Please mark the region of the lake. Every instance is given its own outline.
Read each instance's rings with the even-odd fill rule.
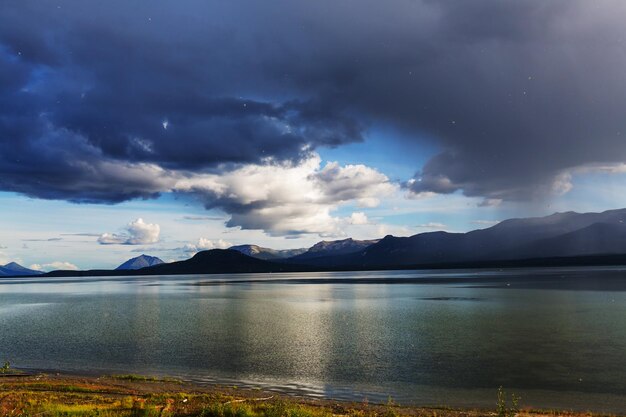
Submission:
[[[20,368],[88,374],[134,373],[175,376],[201,383],[215,383],[261,388],[299,395],[376,402],[396,401],[404,404],[494,407],[498,386],[522,396],[522,406],[566,408],[626,413],[626,268],[539,268],[535,269],[400,271],[89,278],[40,278],[0,279],[0,358]]]

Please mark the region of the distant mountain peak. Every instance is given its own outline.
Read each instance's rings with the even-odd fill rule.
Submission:
[[[378,240],[356,240],[352,238],[346,238],[346,239],[331,241],[322,241],[317,243],[310,248],[308,252],[314,252],[332,250],[346,249],[351,248],[356,248],[361,249],[374,243],[378,242]]]
[[[244,244],[230,247],[229,249],[237,251],[241,253],[258,259],[269,260],[277,260],[292,257],[303,253],[307,251],[307,248],[277,250],[269,248],[267,248],[252,244]]]
[[[0,276],[27,276],[38,275],[42,274],[42,272],[26,268],[15,262],[10,262],[5,265],[0,267]]]
[[[304,261],[310,259],[328,256],[345,255],[358,252],[380,241],[378,240],[356,240],[352,238],[346,238],[346,239],[331,241],[322,241],[317,243],[300,255],[293,257],[292,260],[297,261]]]
[[[267,248],[263,248],[258,245],[252,244],[245,244],[241,245],[232,246],[228,249],[239,251],[238,252],[251,256],[255,254],[258,254],[264,251],[274,251],[271,249]]]
[[[550,215],[545,217],[546,218],[552,218],[561,219],[559,220],[569,217],[576,216],[580,214],[574,211],[567,211],[563,212],[556,212]]]
[[[139,256],[128,260],[116,268],[116,270],[135,270],[164,263],[160,258],[143,254]]]

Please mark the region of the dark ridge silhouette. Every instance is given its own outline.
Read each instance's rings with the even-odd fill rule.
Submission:
[[[153,275],[156,274],[160,275],[175,274],[222,273],[241,273],[264,272],[275,272],[292,271],[297,268],[279,263],[262,260],[245,255],[235,250],[225,249],[227,250],[215,249],[214,250],[204,251],[198,253],[188,260],[158,265],[141,269],[140,273]]]
[[[166,263],[134,270],[99,270],[77,271],[53,271],[46,274],[46,276],[120,276],[145,275],[164,275],[197,274],[240,273],[258,273],[281,272],[308,271],[312,269],[304,266],[284,264],[257,259],[243,254],[235,250],[214,249],[200,252],[187,260],[170,263]]]

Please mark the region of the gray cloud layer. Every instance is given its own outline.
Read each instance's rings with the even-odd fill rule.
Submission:
[[[196,1],[131,3],[119,0],[106,2],[26,0],[0,3],[0,188],[43,198],[106,202],[153,196],[169,184],[160,170],[211,171],[224,164],[257,163],[267,157],[300,161],[311,149],[362,140],[363,131],[371,122],[395,126],[409,140],[434,140],[441,149],[407,184],[412,191],[446,193],[462,190],[465,194],[494,200],[528,198],[558,189],[564,171],[584,164],[625,162],[626,102],[625,3],[616,1],[409,1],[226,2]]]

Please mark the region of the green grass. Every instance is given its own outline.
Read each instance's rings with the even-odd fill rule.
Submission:
[[[131,382],[127,383],[114,383],[108,378],[86,380],[68,377],[63,379],[25,380],[18,378],[0,384],[0,416],[23,417],[189,417],[197,416],[204,417],[482,417],[545,416],[546,412],[526,410],[519,412],[519,398],[514,395],[508,395],[501,387],[497,392],[496,408],[491,410],[461,410],[449,408],[427,408],[405,407],[396,404],[390,399],[385,405],[364,403],[352,404],[329,401],[317,401],[283,397],[276,394],[266,397],[253,391],[237,390],[236,395],[230,387],[226,390],[203,391],[193,386],[187,386],[194,392],[181,392],[177,386],[142,384],[133,384],[134,381],[161,381],[157,378],[135,375],[117,375],[118,379]],[[592,414],[566,413],[571,417],[586,417]],[[554,416],[565,415],[561,412],[554,412]]]
[[[507,399],[507,395],[502,386],[498,387],[497,395],[496,412],[498,417],[513,417],[519,413],[519,401],[522,399],[514,394],[511,394],[511,398],[510,405]]]
[[[209,417],[331,417],[332,413],[304,407],[296,404],[278,403],[253,405],[242,403],[215,403],[207,404],[199,408],[192,406],[185,408],[171,398],[161,402],[155,403],[148,398],[125,397],[118,401],[108,404],[100,402],[90,403],[60,403],[54,398],[31,400],[1,414],[24,417],[29,416],[65,417],[74,416],[89,417],[93,416],[108,417],[186,417],[190,416]]]
[[[129,381],[134,382],[162,382],[181,383],[182,381],[178,379],[172,378],[162,378],[151,376],[147,376],[136,374],[121,374],[119,375],[111,375],[111,378],[116,379]]]
[[[215,403],[203,408],[198,416],[205,417],[329,417],[333,415],[327,410],[304,406],[283,401],[277,401],[258,404],[236,403],[238,404],[228,403]]]
[[[33,391],[53,391],[57,392],[78,393],[100,393],[102,389],[89,387],[67,384],[55,384],[44,382],[36,382],[23,385]]]

